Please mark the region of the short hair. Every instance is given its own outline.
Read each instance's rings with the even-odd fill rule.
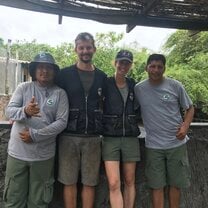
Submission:
[[[94,42],[95,42],[93,37],[90,33],[86,32],[81,32],[83,33],[79,33],[76,38],[75,41],[75,45],[77,45],[77,41],[81,40],[84,41],[89,41],[89,39],[92,43],[95,48],[95,46]]]
[[[147,60],[147,65],[151,63],[153,61],[162,61],[162,62],[165,67],[166,61],[166,59],[164,55],[162,54],[153,54],[149,56]]]

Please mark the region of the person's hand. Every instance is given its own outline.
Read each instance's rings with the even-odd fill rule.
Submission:
[[[26,143],[32,143],[32,138],[31,137],[28,129],[24,129],[23,131],[19,133],[21,140]]]
[[[32,116],[36,117],[40,117],[40,109],[37,102],[35,102],[35,97],[33,96],[30,102],[25,106],[24,110],[27,116],[31,117]]]
[[[187,125],[183,122],[179,127],[177,132],[176,135],[177,139],[182,140],[184,139],[188,131],[189,126]]]
[[[15,121],[10,119],[9,122],[9,124],[13,125],[14,122]]]

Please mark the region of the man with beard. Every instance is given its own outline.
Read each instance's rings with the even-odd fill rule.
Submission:
[[[85,32],[78,35],[75,40],[75,51],[78,57],[77,63],[69,67],[62,69],[58,78],[58,85],[62,87],[67,93],[69,101],[69,118],[67,127],[64,132],[60,135],[59,142],[59,168],[58,179],[64,186],[63,193],[65,208],[77,208],[77,184],[80,173],[81,179],[81,183],[83,184],[82,193],[82,207],[87,208],[93,208],[95,187],[98,182],[99,171],[101,155],[101,140],[100,135],[102,131],[102,112],[103,90],[104,83],[106,79],[106,74],[97,68],[92,63],[92,58],[96,50],[93,37],[91,34]]]

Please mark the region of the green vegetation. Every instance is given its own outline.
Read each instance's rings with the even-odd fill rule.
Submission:
[[[208,32],[201,32],[193,36],[190,36],[190,32],[181,30],[183,31],[178,30],[178,31],[171,35],[166,42],[164,46],[164,53],[166,56],[168,61],[167,66],[167,70],[166,74],[182,82],[192,99],[196,107],[201,108],[203,112],[208,113],[208,84],[207,86],[208,80]]]
[[[178,30],[168,38],[162,49],[162,53],[166,55],[167,59],[166,75],[174,78],[182,82],[196,106],[201,108],[203,112],[208,113],[208,36],[208,32],[201,32],[193,36],[190,35],[190,32],[182,30]],[[114,71],[114,58],[118,50],[122,48],[128,49],[132,51],[134,55],[134,65],[129,75],[139,81],[146,77],[145,68],[146,59],[151,52],[145,48],[141,48],[137,42],[122,47],[119,43],[123,38],[124,34],[118,34],[114,32],[104,33],[100,33],[96,34],[95,38],[97,49],[94,59],[95,64],[109,75],[113,75]],[[11,57],[16,57],[18,51],[18,57],[20,60],[31,61],[36,54],[41,51],[47,51],[53,54],[58,64],[62,67],[70,65],[76,62],[76,55],[74,51],[74,43],[63,43],[55,47],[45,44],[38,44],[36,41],[28,42],[24,40],[11,44]],[[7,46],[0,37],[0,51],[6,51]]]

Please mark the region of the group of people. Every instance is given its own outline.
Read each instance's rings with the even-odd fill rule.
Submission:
[[[145,157],[147,184],[152,192],[152,208],[164,208],[164,189],[168,188],[169,208],[179,208],[181,188],[189,186],[190,180],[189,165],[186,146],[188,129],[193,117],[194,111],[193,104],[181,83],[177,81],[164,76],[166,60],[162,54],[151,54],[147,60],[146,69],[148,75],[147,79],[137,84],[133,79],[126,77],[133,64],[133,54],[127,50],[120,50],[117,54],[114,61],[115,73],[113,77],[109,77],[92,63],[92,59],[96,49],[93,36],[89,33],[79,33],[75,40],[75,50],[78,59],[75,64],[60,70],[51,54],[43,52],[37,55],[29,65],[29,72],[32,78],[32,82],[23,83],[18,86],[11,99],[6,109],[6,115],[13,123],[8,148],[8,154],[4,194],[5,208],[47,208],[53,195],[55,149],[58,148],[58,181],[63,184],[64,208],[77,208],[77,184],[80,179],[82,186],[82,191],[81,195],[83,208],[94,208],[95,187],[98,183],[100,163],[103,159],[108,182],[111,208],[134,208],[136,192],[135,187],[135,176],[136,164],[140,159],[140,149],[138,137],[140,133],[138,124],[142,121],[146,131],[145,144],[146,148]],[[121,192],[121,174],[124,186]],[[180,113],[182,108],[185,114]]]

